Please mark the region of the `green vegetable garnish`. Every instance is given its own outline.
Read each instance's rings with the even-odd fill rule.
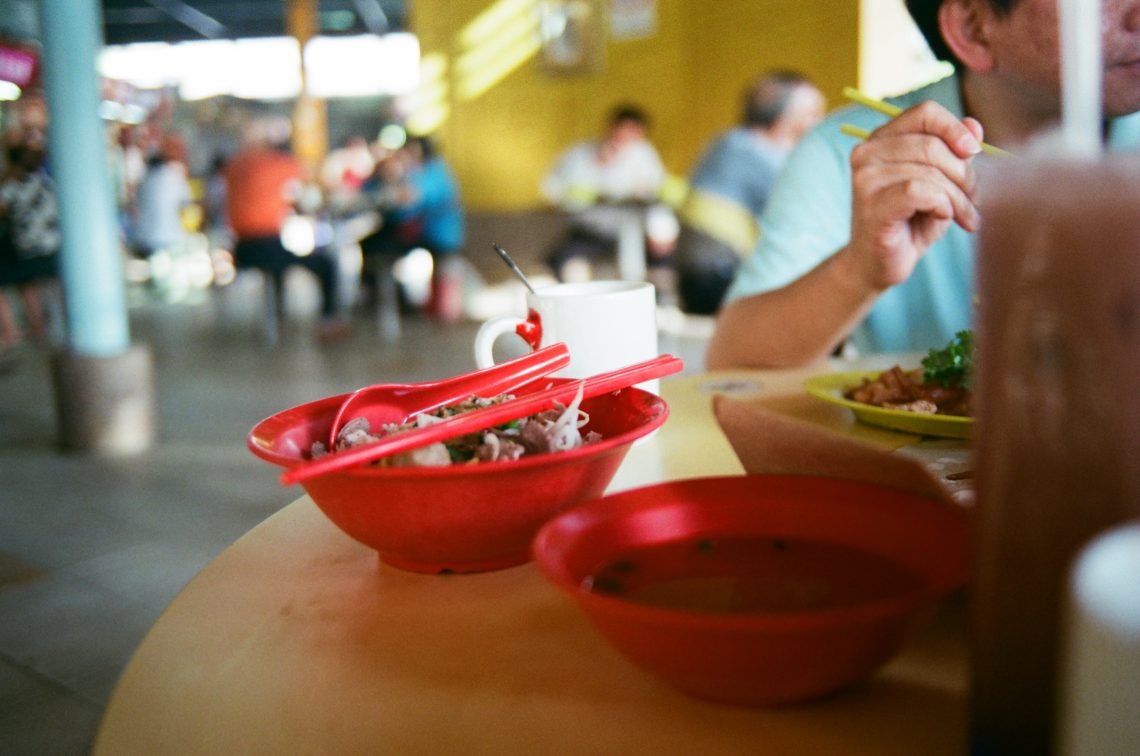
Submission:
[[[928,383],[936,383],[945,387],[959,387],[967,389],[971,388],[974,366],[974,335],[972,330],[964,330],[957,333],[947,346],[941,350],[931,349],[922,362],[924,370],[924,380]]]

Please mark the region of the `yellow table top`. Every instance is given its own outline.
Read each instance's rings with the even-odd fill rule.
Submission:
[[[545,582],[531,565],[475,575],[427,575],[404,572],[379,563],[374,552],[341,532],[304,496],[244,535],[191,581],[153,626],[124,672],[103,717],[94,754],[301,752],[354,753],[725,753],[960,754],[966,751],[966,663],[961,596],[948,602],[933,624],[878,674],[859,687],[814,704],[772,709],[725,706],[689,698],[635,668],[596,633],[572,601]],[[841,408],[799,400],[803,378],[825,367],[798,371],[711,374],[663,381],[672,416],[658,433],[633,448],[610,490],[687,477],[740,474],[743,470],[712,417],[710,401],[714,389],[780,406],[810,419],[898,447],[915,439],[854,426]]]

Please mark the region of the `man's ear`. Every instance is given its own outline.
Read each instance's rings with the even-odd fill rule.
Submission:
[[[988,31],[989,9],[978,7],[983,4],[975,0],[943,0],[939,10],[939,23],[942,36],[947,45],[964,67],[975,73],[984,73],[993,68],[995,61],[989,44]]]

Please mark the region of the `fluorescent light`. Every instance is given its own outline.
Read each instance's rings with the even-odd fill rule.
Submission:
[[[171,52],[172,45],[165,43],[140,43],[131,45],[108,47],[103,49],[99,56],[98,67],[101,74],[110,79],[127,82],[141,89],[156,89],[177,83],[180,76],[177,70],[177,58]]]
[[[348,37],[316,37],[307,44],[304,53],[308,89],[316,97],[342,97],[408,93],[415,90],[419,82],[419,44],[415,35],[404,33],[393,33],[382,36],[364,35]]]
[[[183,100],[192,101],[232,93],[232,85],[230,73],[238,66],[235,43],[231,40],[203,40],[177,45],[175,51],[182,62],[181,69],[183,73],[179,83],[179,95]]]
[[[301,53],[296,39],[289,37],[230,40],[204,40],[174,44],[154,43],[107,47],[100,55],[99,68],[101,75],[145,90],[177,85],[182,100],[197,100],[225,94],[251,99],[270,100],[295,98],[301,91]],[[416,91],[420,81],[418,39],[410,33],[393,33],[380,36],[314,37],[304,51],[309,92],[318,98],[408,94]]]
[[[235,64],[236,68],[228,72],[232,82],[232,94],[240,98],[264,100],[287,99],[295,97],[301,92],[300,48],[296,39],[289,37],[236,40]]]

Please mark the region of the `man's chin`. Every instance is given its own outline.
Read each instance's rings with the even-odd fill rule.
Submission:
[[[1118,117],[1140,112],[1140,63],[1126,66],[1115,66],[1110,68],[1105,72],[1104,85],[1104,106],[1105,114],[1109,117]]]
[[[1121,101],[1106,100],[1104,107],[1104,113],[1107,118],[1116,118],[1131,115],[1140,112],[1140,100],[1132,99]]]

